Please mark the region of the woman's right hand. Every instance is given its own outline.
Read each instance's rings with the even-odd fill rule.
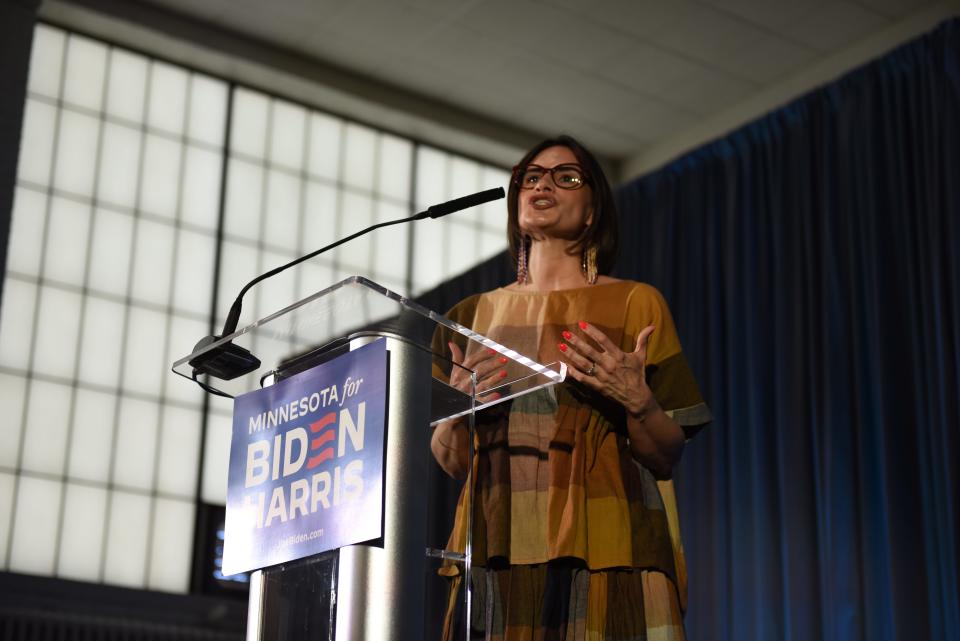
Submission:
[[[454,342],[449,342],[452,362],[460,367],[452,367],[450,381],[451,386],[467,394],[472,394],[471,372],[476,372],[477,376],[476,396],[481,396],[489,389],[499,384],[508,375],[503,368],[509,360],[492,349],[480,349],[465,358],[462,350]],[[496,391],[483,400],[496,399],[499,395]]]
[[[476,395],[488,400],[499,397],[499,392],[484,393],[500,383],[506,376],[506,372],[503,368],[508,359],[489,349],[481,349],[465,358],[462,350],[451,341],[448,345],[454,363],[449,380],[451,386],[467,394],[472,394],[473,388],[471,373],[476,372],[477,376]],[[431,440],[431,450],[440,467],[451,476],[458,479],[465,478],[468,470],[469,432],[465,419],[461,417],[440,423],[435,427]]]

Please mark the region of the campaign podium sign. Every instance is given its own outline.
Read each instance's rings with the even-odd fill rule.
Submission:
[[[228,575],[270,566],[382,537],[384,437],[387,355],[383,338],[270,386],[244,394],[235,398],[229,470],[223,574]]]

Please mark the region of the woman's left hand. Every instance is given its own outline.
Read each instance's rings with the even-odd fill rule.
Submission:
[[[631,414],[640,415],[649,411],[656,403],[645,377],[645,367],[649,337],[656,327],[649,325],[639,333],[634,352],[624,352],[603,333],[582,320],[579,324],[580,329],[600,347],[600,351],[591,346],[588,341],[569,331],[563,331],[564,342],[560,343],[559,348],[571,366],[568,370],[569,375],[582,384],[621,404]]]

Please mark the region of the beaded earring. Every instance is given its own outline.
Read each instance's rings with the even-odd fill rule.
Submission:
[[[517,266],[517,284],[526,284],[528,280],[528,258],[527,253],[528,249],[529,237],[525,235],[521,235],[518,251]]]
[[[597,250],[596,246],[592,245],[582,251],[581,267],[583,274],[587,280],[588,284],[592,285],[596,283],[598,277],[597,264]]]

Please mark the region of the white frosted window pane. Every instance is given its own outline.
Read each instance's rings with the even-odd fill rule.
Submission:
[[[12,513],[14,489],[14,476],[6,473],[0,472],[0,567],[8,567],[7,550],[9,539],[11,534],[10,530],[12,523]]]
[[[125,310],[123,305],[96,297],[91,296],[86,299],[81,344],[79,371],[79,379],[85,382],[110,387],[117,385],[121,364],[121,351],[122,345],[120,339],[123,333]]]
[[[136,205],[137,177],[139,168],[141,136],[140,132],[125,126],[105,123],[103,132],[101,163],[98,179],[98,198],[102,201],[124,207],[132,208]]]
[[[7,249],[7,270],[33,275],[38,274],[43,238],[43,227],[46,211],[47,198],[44,194],[28,189],[16,188],[9,242]]]
[[[81,313],[81,295],[46,287],[41,288],[39,312],[36,322],[37,332],[33,366],[36,370],[46,374],[67,378],[73,378]]]
[[[193,549],[193,530],[195,514],[192,502],[158,499],[155,504],[155,510],[150,567],[147,588],[177,593],[188,593]]]
[[[0,308],[0,365],[27,371],[29,362],[31,339],[34,329],[33,310],[38,289],[33,285],[9,278],[4,283],[3,299]]]
[[[70,36],[68,42],[66,67],[64,81],[63,97],[66,102],[100,111],[104,89],[107,50],[104,45],[82,37]]]
[[[343,193],[343,216],[340,237],[346,236],[373,224],[373,201],[368,196],[347,192]],[[335,255],[340,264],[349,266],[360,275],[366,275],[372,258],[372,235],[368,234],[351,241],[335,250]]]
[[[272,126],[272,136],[270,148],[270,161],[295,169],[301,168],[303,164],[304,130],[306,118],[306,111],[301,107],[277,100],[273,105]]]
[[[110,56],[110,74],[107,92],[106,112],[110,114],[134,122],[141,122],[144,117],[144,106],[146,82],[146,77],[148,70],[148,62],[146,58],[123,50],[113,49]]]
[[[297,269],[289,269],[274,276],[260,286],[254,294],[257,302],[256,317],[261,318],[278,311],[295,302]],[[297,256],[271,252],[265,252],[263,256],[263,270],[267,271],[292,260]]]
[[[218,223],[222,156],[218,153],[195,147],[188,146],[186,152],[181,209],[181,219],[185,222],[203,227],[214,231]]]
[[[267,244],[276,248],[296,250],[298,246],[298,232],[300,213],[300,197],[301,181],[296,177],[280,171],[272,171],[268,173],[266,218],[264,228],[264,234]]]
[[[56,111],[54,107],[28,98],[25,105],[24,117],[21,135],[17,174],[20,179],[44,185],[49,183],[50,177],[53,141],[56,127]]]
[[[149,93],[148,126],[176,134],[182,134],[184,126],[184,118],[188,75],[184,70],[162,63],[154,62],[152,66]]]
[[[73,423],[68,466],[68,476],[73,479],[105,483],[109,481],[111,455],[113,450],[114,424],[116,397],[110,394],[80,388],[76,392]]]
[[[174,315],[171,319],[169,347],[166,363],[170,364],[190,354],[198,340],[210,333],[206,322]],[[199,404],[203,402],[203,393],[197,384],[181,377],[168,372],[169,377],[166,383],[166,394],[168,398],[186,403]]]
[[[411,180],[412,144],[408,141],[393,136],[383,135],[380,141],[380,149],[378,165],[379,189],[382,194],[403,200],[408,200]]]
[[[343,179],[346,184],[363,189],[372,190],[375,171],[375,159],[377,142],[375,132],[369,128],[354,124],[347,124],[346,129],[346,136],[344,152],[344,172]]]
[[[91,289],[123,296],[126,294],[129,270],[133,225],[133,218],[126,214],[120,214],[104,209],[99,209],[95,212],[94,223],[94,232],[91,252],[88,285]]]
[[[261,167],[238,159],[229,160],[227,183],[225,225],[226,232],[232,235],[257,240],[260,232],[261,200],[263,185],[263,171]]]
[[[248,246],[228,241],[224,241],[222,245],[221,258],[220,283],[216,308],[217,312],[223,318],[218,318],[217,327],[221,327],[229,309],[242,287],[259,273],[258,268],[258,254],[257,250]],[[251,311],[250,299],[245,297],[244,301],[248,303],[243,307],[239,328],[255,319],[254,315]]]
[[[258,158],[262,158],[265,151],[267,116],[269,105],[268,100],[264,95],[243,89],[236,89],[234,95],[230,143],[233,150]]]
[[[315,259],[303,264],[299,266],[300,276],[298,285],[297,300],[300,300],[321,290],[335,283],[334,282],[332,265],[322,259]]]
[[[4,445],[0,449],[0,467],[16,468],[18,452],[21,438],[22,416],[26,386],[26,381],[23,377],[0,373],[0,416],[4,416],[4,420],[0,421],[0,441]]]
[[[413,230],[415,242],[413,250],[414,262],[414,272],[413,276],[414,294],[421,293],[455,275],[444,270],[445,255],[447,248],[441,221],[425,220]]]
[[[144,211],[172,218],[176,216],[181,152],[182,144],[154,135],[147,135],[141,189],[140,206]]]
[[[453,157],[451,162],[450,175],[450,187],[446,198],[454,198],[467,195],[474,193],[480,189],[479,177],[479,170],[476,163],[462,158]],[[468,210],[464,214],[475,216],[476,212]]]
[[[506,232],[507,204],[506,199],[501,199],[483,205],[477,209],[477,218],[484,226],[500,231],[504,236]],[[481,189],[487,189],[501,187],[508,192],[510,177],[510,173],[497,169],[486,167],[481,169]]]
[[[162,379],[170,371],[164,358],[165,354],[164,347],[166,331],[165,324],[165,315],[157,312],[136,307],[131,307],[127,328],[128,332],[126,346],[123,384],[123,388],[155,396],[160,395]]]
[[[95,582],[99,581],[99,577],[106,512],[107,490],[68,483],[66,487],[63,520],[63,533],[61,537],[57,573],[60,577],[82,581]]]
[[[309,183],[306,188],[302,241],[304,248],[319,248],[331,243],[343,236],[339,232],[337,223],[338,219],[338,192],[334,187],[318,183]]]
[[[146,544],[148,537],[144,535],[150,528],[150,498],[140,495],[118,491],[111,493],[104,574],[104,581],[109,584],[138,588],[145,587]]]
[[[480,252],[479,261],[485,260],[507,249],[507,241],[503,232],[487,231],[478,232],[480,239]]]
[[[232,430],[232,420],[230,414],[209,414],[204,453],[201,500],[208,503],[220,505],[225,505],[226,499],[229,458],[229,452]]]
[[[134,270],[132,288],[132,294],[135,300],[151,302],[165,306],[169,302],[171,273],[173,266],[174,237],[175,228],[170,225],[141,219],[137,230],[134,257]]]
[[[199,449],[203,415],[200,410],[190,410],[167,405],[164,409],[159,448],[159,464],[157,486],[159,492],[177,495],[192,499],[195,494],[199,460]]]
[[[374,268],[377,278],[389,277],[402,282],[407,272],[408,245],[409,225],[400,225],[374,232],[375,237]],[[403,217],[407,215],[405,208],[399,205],[384,201],[380,201],[377,205],[377,223]]]
[[[47,245],[45,255],[44,276],[53,280],[82,286],[85,272],[85,261],[87,252],[90,216],[90,205],[55,197],[52,201],[47,234]]]
[[[228,87],[226,83],[206,76],[194,74],[191,78],[191,95],[188,134],[192,139],[206,142],[213,145],[222,146],[225,126]]]
[[[99,123],[95,118],[64,110],[61,116],[54,183],[57,188],[83,196],[92,197],[93,178],[97,160],[97,144],[99,128]]]
[[[207,234],[180,229],[177,233],[178,237],[178,254],[175,266],[174,307],[179,310],[200,314],[208,315],[212,296],[213,274],[215,255],[215,238]]]
[[[71,398],[71,388],[66,386],[34,379],[30,386],[27,417],[23,448],[22,469],[34,472],[58,475],[63,474],[66,458],[66,445],[69,422]]]
[[[12,547],[9,570],[31,574],[52,575],[58,530],[58,521],[62,484],[57,482],[21,476],[17,492]]]
[[[465,271],[477,263],[477,236],[475,231],[471,226],[452,223],[448,223],[450,249],[447,253],[448,261],[446,272],[446,278],[452,277]]]
[[[59,96],[63,50],[65,39],[64,34],[61,30],[38,24],[34,31],[34,38],[32,47],[28,85],[29,91],[38,93],[51,97]]]
[[[314,175],[334,180],[338,179],[341,149],[341,140],[343,124],[341,120],[322,114],[310,114],[310,131],[309,172]]]
[[[419,147],[417,155],[416,210],[422,210],[429,206],[446,201],[447,185],[447,155],[428,147]]]
[[[120,406],[116,442],[116,454],[114,458],[113,481],[116,485],[150,491],[153,487],[159,409],[156,403],[128,398],[122,398]]]

